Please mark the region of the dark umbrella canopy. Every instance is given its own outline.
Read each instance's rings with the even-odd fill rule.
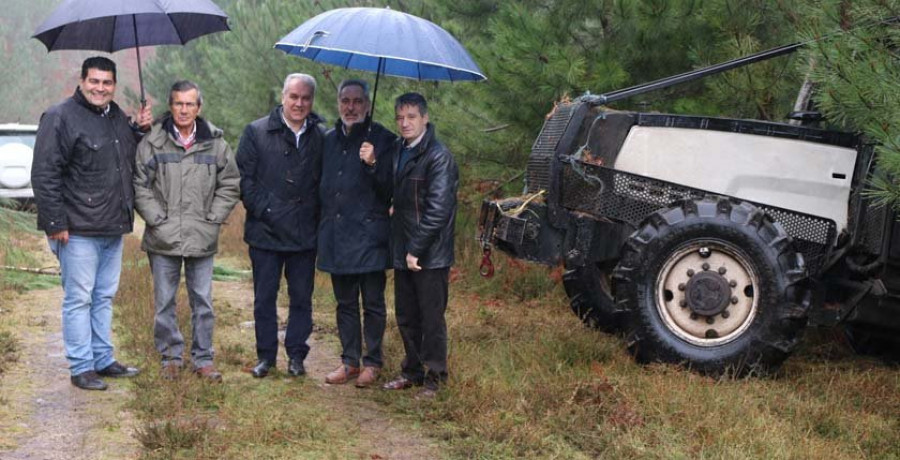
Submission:
[[[33,37],[41,41],[50,51],[61,50],[93,50],[111,52],[135,47],[171,44],[183,44],[197,37],[216,32],[229,30],[226,14],[216,5],[208,0],[65,0],[44,22],[36,31]]]
[[[431,22],[415,16],[385,8],[342,8],[325,12],[305,22],[279,41],[275,46],[289,54],[306,58],[318,62],[387,75],[424,80],[458,81],[463,80],[485,80],[484,75],[459,42],[445,30]]]
[[[144,97],[139,47],[172,44],[182,45],[195,38],[211,33],[230,30],[227,23],[227,16],[212,0],[64,0],[38,28],[33,36],[44,44],[49,51],[64,50],[96,50],[110,53],[124,49],[135,48],[137,52],[142,104]]]

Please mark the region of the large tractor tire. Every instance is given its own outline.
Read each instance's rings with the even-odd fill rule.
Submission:
[[[613,333],[622,332],[625,324],[625,310],[617,305],[612,292],[611,269],[605,269],[594,263],[590,263],[585,266],[565,271],[563,275],[563,283],[573,311],[587,326]]]
[[[691,201],[652,214],[626,242],[622,258],[614,273],[617,297],[629,308],[628,344],[638,362],[663,362],[680,364],[704,374],[738,376],[765,374],[779,367],[796,347],[806,324],[810,295],[805,264],[783,228],[756,206],[724,199]]]

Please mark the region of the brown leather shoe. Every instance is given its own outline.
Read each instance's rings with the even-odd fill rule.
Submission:
[[[222,381],[222,374],[216,370],[214,366],[211,364],[194,370],[195,374],[200,377],[210,381],[218,383]]]
[[[356,381],[355,386],[358,388],[366,388],[370,386],[377,380],[380,370],[380,368],[372,366],[365,366]]]
[[[396,378],[384,384],[382,388],[386,390],[402,390],[410,388],[417,385],[421,385],[421,383],[408,379],[401,375]]]
[[[160,372],[161,375],[164,380],[176,380],[179,378],[182,366],[174,363],[168,363],[164,364]]]
[[[360,370],[358,367],[354,367],[343,364],[333,371],[326,375],[325,382],[329,384],[345,384],[351,379],[358,377],[360,374]]]

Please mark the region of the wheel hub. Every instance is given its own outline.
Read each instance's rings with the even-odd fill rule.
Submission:
[[[679,337],[694,345],[711,347],[730,342],[740,336],[752,323],[756,314],[758,302],[758,279],[752,266],[739,248],[723,241],[695,240],[675,250],[661,268],[656,281],[657,308],[666,327]]]
[[[707,271],[703,271],[691,277],[685,288],[685,297],[690,310],[700,315],[709,316],[717,315],[726,309],[730,303],[731,296],[731,289],[729,285],[729,281],[716,272]]]

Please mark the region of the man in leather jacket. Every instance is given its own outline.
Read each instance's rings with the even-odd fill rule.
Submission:
[[[124,366],[115,361],[111,336],[112,300],[118,288],[123,244],[122,235],[132,231],[134,204],[132,182],[136,146],[142,131],[149,130],[152,119],[150,106],[146,106],[139,112],[138,127],[133,125],[113,100],[116,84],[116,68],[114,62],[104,57],[92,57],[83,61],[80,83],[73,96],[46,111],[41,118],[35,144],[32,171],[32,181],[38,214],[38,227],[47,234],[50,247],[59,260],[64,297],[62,307],[63,340],[73,386],[88,390],[105,390],[108,385],[99,377],[128,377],[138,374],[137,369]]]
[[[337,302],[336,317],[342,349],[340,366],[326,376],[326,384],[343,384],[356,377],[356,387],[365,388],[374,383],[383,364],[381,349],[386,317],[384,294],[386,279],[385,271],[389,266],[388,242],[389,234],[389,213],[391,190],[391,152],[397,137],[381,125],[367,118],[371,106],[366,82],[359,80],[345,80],[338,86],[338,109],[340,117],[334,128],[326,134],[320,192],[322,211],[319,229],[317,263],[319,269],[330,274],[335,298]],[[363,304],[363,325],[360,324],[360,296]],[[362,342],[366,345],[366,354],[362,354]]]
[[[281,276],[286,277],[289,299],[289,314],[284,345],[289,359],[288,371],[291,376],[305,375],[304,361],[310,349],[306,342],[312,331],[312,295],[315,270],[316,238],[319,209],[318,194],[324,133],[319,116],[312,112],[316,86],[315,78],[305,74],[290,74],[285,80],[282,93],[282,104],[275,107],[270,114],[251,123],[243,130],[236,156],[241,178],[240,187],[246,214],[244,240],[248,244],[253,273],[255,334],[258,362],[251,372],[254,377],[264,378],[276,364],[278,348],[278,323],[276,303]]]
[[[447,332],[445,314],[448,298],[449,270],[454,261],[454,229],[457,206],[458,169],[452,154],[436,137],[434,126],[429,123],[427,103],[424,97],[416,93],[406,93],[397,99],[395,105],[397,127],[402,138],[393,152],[393,212],[391,224],[392,260],[394,269],[396,318],[406,352],[400,376],[384,385],[385,389],[398,390],[424,384],[424,389],[419,393],[423,397],[432,397],[447,377]]]

